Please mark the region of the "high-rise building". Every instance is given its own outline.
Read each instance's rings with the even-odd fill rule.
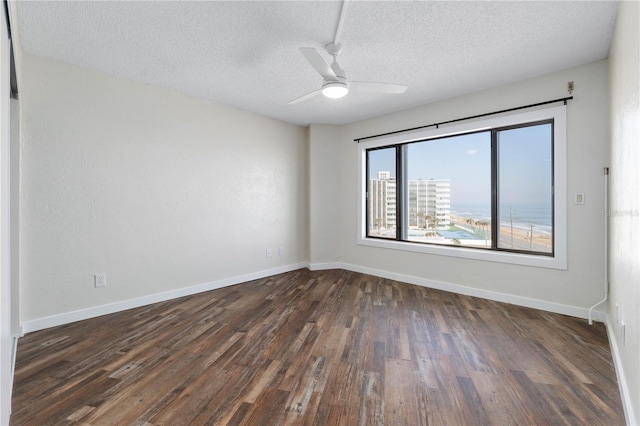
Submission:
[[[369,223],[370,233],[374,235],[384,230],[394,230],[396,227],[396,179],[392,178],[389,171],[379,171],[376,179],[369,180]]]
[[[450,181],[447,179],[432,179],[428,181],[428,191],[427,198],[428,202],[427,207],[427,214],[435,217],[435,222],[434,224],[437,229],[447,229],[451,226],[450,217]]]
[[[439,229],[448,229],[450,225],[450,181],[446,179],[435,179],[423,180],[408,180],[407,207],[408,227]],[[396,204],[397,200],[396,187],[396,181],[387,170],[378,172],[377,179],[369,180],[369,221],[370,233],[375,234],[377,231],[395,229],[396,225]]]

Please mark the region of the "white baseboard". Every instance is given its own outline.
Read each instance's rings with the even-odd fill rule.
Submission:
[[[340,262],[314,263],[301,262],[294,264],[255,272],[205,283],[190,287],[178,289],[146,296],[45,317],[24,322],[21,326],[24,333],[35,331],[125,310],[225,287],[303,268],[313,270],[342,269],[371,275],[436,289],[518,305],[581,318],[588,318],[588,308],[577,307],[486,290],[386,271]],[[593,310],[593,317],[595,321],[605,322],[606,318],[604,312]]]
[[[83,309],[45,317],[27,321],[22,324],[22,331],[26,333],[66,324],[99,316],[118,312],[151,304],[221,288],[267,277],[303,268],[309,268],[309,264],[305,262],[298,263],[255,272],[200,284],[195,286],[187,287],[141,297]]]
[[[606,328],[612,353],[613,360],[617,377],[619,389],[622,401],[626,422],[627,425],[639,425],[640,423],[633,410],[631,395],[625,376],[619,350],[619,346],[613,328],[615,324],[611,319],[610,315],[607,314]]]
[[[346,267],[348,265],[347,264],[340,262],[327,262],[325,263],[317,263],[309,264],[309,269],[312,271],[325,270],[336,269],[340,269],[351,270]]]
[[[522,306],[575,317],[587,319],[589,314],[589,309],[519,296],[464,286],[462,285],[433,280],[376,269],[340,262],[335,262],[331,263],[315,263],[309,265],[309,270],[343,269],[375,276],[446,291]],[[606,321],[605,312],[593,310],[593,320],[602,322]]]

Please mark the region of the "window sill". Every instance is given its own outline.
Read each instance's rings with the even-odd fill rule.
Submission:
[[[556,253],[555,257],[496,251],[457,247],[450,247],[407,242],[391,240],[387,241],[382,239],[364,238],[358,238],[358,245],[388,249],[414,252],[434,255],[493,262],[552,269],[567,270],[567,265],[566,256]]]

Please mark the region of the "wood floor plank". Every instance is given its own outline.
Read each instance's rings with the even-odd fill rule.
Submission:
[[[517,393],[510,392],[511,386],[503,380],[499,374],[473,371],[471,376],[487,416],[489,417],[488,424],[511,424],[526,425],[535,423],[535,415],[530,411]]]
[[[313,272],[303,269],[258,280],[28,334],[19,340],[11,425],[106,424],[131,425],[335,425],[603,424],[624,425],[624,416],[605,328],[600,324],[589,326],[585,320],[417,286],[348,271],[333,270]]]
[[[417,405],[415,401],[415,387],[413,379],[413,370],[411,361],[399,359],[388,359],[385,363],[384,400],[384,414],[385,424],[393,424],[412,425],[418,423],[417,412],[418,414]]]

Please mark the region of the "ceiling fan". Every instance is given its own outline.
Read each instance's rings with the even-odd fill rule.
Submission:
[[[337,58],[341,51],[342,47],[339,43],[333,43],[326,45],[326,49],[333,59],[332,63],[328,64],[317,51],[315,48],[307,47],[300,48],[301,52],[314,69],[323,77],[323,82],[321,88],[290,101],[289,104],[295,104],[311,98],[321,93],[328,98],[340,98],[344,96],[351,90],[361,92],[368,92],[390,94],[402,94],[407,90],[408,86],[395,84],[374,82],[348,81],[344,71],[337,62]]]

